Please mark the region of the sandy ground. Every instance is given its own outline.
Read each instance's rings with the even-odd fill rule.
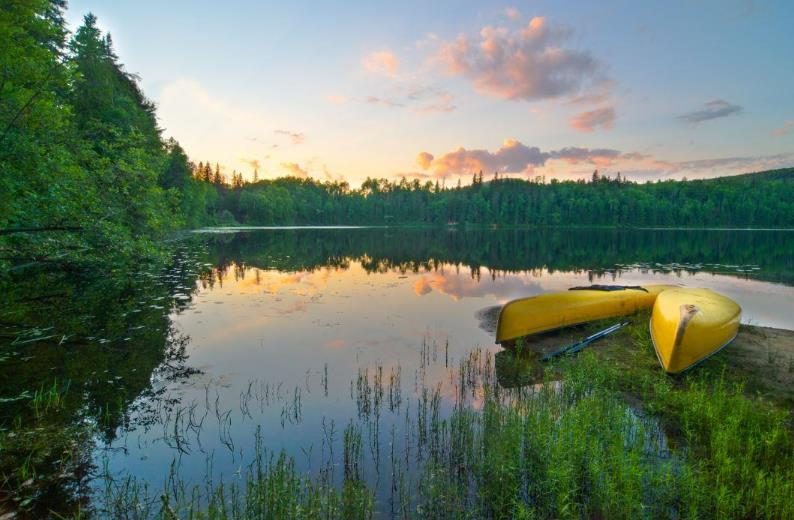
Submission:
[[[747,376],[749,391],[759,391],[770,394],[777,399],[794,400],[794,331],[764,327],[742,325],[735,340],[715,356],[725,362],[730,370]],[[579,340],[588,335],[588,331],[581,327],[572,327],[553,332],[534,336],[527,342],[527,347],[541,355]],[[495,333],[500,306],[484,308],[475,315],[484,330]]]

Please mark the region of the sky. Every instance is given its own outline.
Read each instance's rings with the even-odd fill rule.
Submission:
[[[611,177],[619,172],[631,180],[714,177],[794,165],[794,36],[794,3],[789,1],[707,0],[640,2],[626,0],[482,2],[465,0],[378,2],[372,0],[263,2],[251,0],[203,1],[130,1],[71,0],[66,17],[73,31],[88,11],[98,16],[100,27],[112,34],[116,51],[127,70],[140,76],[144,92],[156,103],[164,136],[177,138],[193,161],[217,162],[227,174],[237,169],[247,179],[295,175],[359,185],[367,177],[467,183],[477,171],[523,178],[570,179],[589,177],[595,169]]]

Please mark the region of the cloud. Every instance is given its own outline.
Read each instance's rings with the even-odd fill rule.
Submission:
[[[680,115],[678,118],[689,123],[698,123],[704,121],[715,119],[741,113],[743,109],[741,106],[735,105],[721,99],[715,99],[704,104],[703,108]]]
[[[611,90],[615,84],[612,80],[603,80],[596,85],[590,90],[574,97],[570,98],[567,103],[573,105],[595,105],[607,102],[611,99]]]
[[[421,152],[417,155],[416,162],[424,171],[428,169],[432,163],[434,156],[427,152]]]
[[[341,105],[345,104],[348,100],[347,96],[336,94],[328,94],[325,98],[328,103],[336,105]]]
[[[642,163],[644,167],[670,168],[670,163],[658,161],[647,155],[636,153],[623,153],[619,150],[603,148],[566,147],[551,151],[542,151],[537,147],[527,146],[514,139],[507,139],[499,149],[494,152],[480,149],[468,150],[462,147],[441,156],[435,157],[429,152],[422,152],[417,155],[416,162],[423,170],[431,170],[438,177],[445,177],[451,175],[468,175],[482,171],[486,173],[490,172],[533,174],[535,168],[542,167],[549,161],[563,161],[568,164],[589,164],[598,167],[606,167],[625,162]]]
[[[385,106],[391,108],[401,107],[405,105],[393,99],[382,98],[375,96],[368,96],[363,100],[368,104]]]
[[[536,17],[520,30],[487,26],[482,29],[477,37],[461,34],[454,41],[442,41],[437,58],[449,74],[468,78],[478,92],[503,99],[528,101],[580,95],[591,87],[605,82],[604,66],[588,52],[563,47],[572,35],[571,31],[550,26],[544,17]]]
[[[426,151],[417,155],[416,162],[423,169],[438,178],[469,175],[482,171],[489,174],[494,171],[504,174],[515,174],[534,175],[537,168],[544,168],[543,173],[555,177],[562,175],[569,179],[586,178],[592,173],[590,169],[561,169],[558,165],[587,165],[602,169],[608,168],[613,175],[620,171],[625,177],[635,180],[645,180],[688,177],[693,179],[729,175],[794,166],[794,153],[785,153],[763,156],[740,156],[698,159],[682,161],[669,161],[646,153],[634,152],[623,152],[617,149],[605,148],[564,147],[556,150],[546,151],[525,145],[514,139],[507,139],[496,152],[480,149],[469,150],[462,147],[441,156],[434,156]]]
[[[307,170],[302,168],[298,163],[286,163],[281,163],[281,168],[287,171],[288,175],[301,178],[304,178],[310,176]]]
[[[289,137],[293,144],[302,144],[305,140],[305,134],[302,132],[294,132],[287,130],[275,130],[274,133],[285,136]]]
[[[484,277],[479,281],[470,275],[439,272],[424,274],[413,283],[414,293],[418,296],[424,296],[434,291],[452,297],[455,301],[468,297],[476,297],[492,296],[500,300],[508,300],[525,294],[538,294],[542,292],[540,285],[534,281],[527,281],[524,277],[517,275],[506,275],[493,279]]]
[[[790,134],[794,131],[794,119],[785,121],[782,127],[775,129],[771,132],[773,136],[781,137]]]
[[[395,76],[397,72],[399,64],[398,58],[390,51],[383,50],[370,53],[363,58],[361,63],[364,69],[369,72],[375,74],[379,74],[389,76]]]
[[[794,163],[794,153],[784,153],[765,156],[741,156],[682,161],[675,163],[677,169],[683,171],[700,171],[709,170],[718,172],[734,172],[739,171],[743,172],[760,171],[790,166]]]
[[[534,167],[542,165],[550,158],[550,154],[541,152],[537,147],[528,147],[514,139],[507,139],[497,151],[492,153],[487,150],[480,149],[468,150],[462,147],[454,151],[435,158],[430,154],[422,151],[417,158],[417,162],[421,161],[426,165],[425,169],[432,168],[437,176],[458,175],[476,173],[480,171],[489,172],[531,172]]]
[[[570,120],[571,126],[575,129],[582,132],[591,132],[600,126],[605,129],[612,128],[615,118],[615,111],[613,107],[609,106],[579,113]]]
[[[521,18],[521,14],[519,10],[517,8],[513,7],[508,7],[504,9],[504,13],[509,19],[513,21],[517,21]]]
[[[592,149],[577,147],[567,147],[547,154],[553,159],[563,160],[571,164],[588,163],[600,166],[608,166],[614,163],[617,159],[626,157],[634,154],[622,154],[620,151],[612,149]]]
[[[453,99],[452,95],[448,93],[442,93],[437,95],[434,99],[429,102],[419,105],[416,109],[417,112],[425,113],[432,112],[453,112],[457,107],[452,103]]]
[[[261,167],[261,163],[259,160],[255,159],[249,159],[241,158],[240,160],[244,163],[251,167],[253,169],[259,170]]]
[[[454,111],[457,107],[453,104],[454,98],[448,91],[438,89],[432,86],[420,85],[403,85],[391,89],[391,93],[386,96],[377,96],[371,95],[363,98],[363,102],[373,105],[378,105],[390,108],[409,108],[417,113],[448,112]]]
[[[421,152],[417,157],[417,163],[425,170],[432,168],[437,176],[472,174],[481,171],[489,173],[495,171],[502,173],[517,173],[532,174],[535,168],[543,166],[550,160],[560,160],[572,164],[588,163],[600,167],[612,166],[619,159],[636,160],[641,154],[623,154],[618,150],[602,148],[596,149],[577,147],[567,147],[554,151],[544,152],[536,147],[529,147],[514,139],[507,139],[497,151],[492,153],[486,150],[467,150],[462,147],[455,151],[436,158],[428,152]]]

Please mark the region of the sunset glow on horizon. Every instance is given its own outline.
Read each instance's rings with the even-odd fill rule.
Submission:
[[[285,3],[231,2],[225,4],[145,1],[133,3],[75,0],[70,2],[67,18],[74,30],[88,11],[97,15],[101,27],[111,33],[118,55],[128,71],[140,75],[143,90],[156,104],[164,135],[178,139],[193,161],[218,162],[225,173],[242,172],[245,179],[305,175],[321,181],[346,181],[356,188],[367,177],[467,184],[475,172],[523,178],[574,179],[589,177],[594,169],[640,182],[657,179],[714,177],[794,165],[794,68],[788,63],[794,51],[790,30],[794,9],[786,2],[729,1],[644,3],[606,2],[404,2],[385,5],[356,1],[331,5],[305,1]]]

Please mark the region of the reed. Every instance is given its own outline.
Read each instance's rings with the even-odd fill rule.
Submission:
[[[126,481],[118,483],[106,501],[106,513],[118,514],[132,504],[153,504],[146,514],[161,518],[367,518],[386,516],[401,518],[666,518],[670,517],[781,518],[794,515],[794,459],[786,412],[745,393],[743,386],[710,369],[678,381],[649,371],[639,379],[589,351],[548,368],[545,384],[506,390],[496,383],[492,354],[476,349],[456,365],[454,406],[445,414],[441,386],[420,385],[417,393],[394,408],[404,418],[382,437],[378,424],[381,402],[388,395],[393,407],[398,368],[388,371],[381,367],[363,368],[350,386],[359,411],[338,436],[333,422],[325,423],[323,437],[324,469],[312,477],[297,472],[294,459],[284,453],[267,452],[257,432],[255,453],[241,482],[211,482],[202,488],[185,486],[173,470],[159,502],[144,497],[145,487]],[[365,461],[384,449],[387,471],[370,472]],[[378,498],[376,480],[388,478],[388,499]],[[642,394],[644,404],[627,404],[626,391]],[[343,470],[336,481],[332,467],[338,464]]]

